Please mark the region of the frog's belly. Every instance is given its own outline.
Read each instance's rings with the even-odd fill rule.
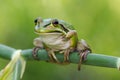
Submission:
[[[46,37],[45,35],[40,36],[41,39],[43,43],[45,43],[47,46],[48,47],[52,49],[58,50],[62,50],[67,49],[70,47],[70,40],[64,40],[66,39],[62,36],[64,35],[59,34],[55,34],[49,35],[47,33]]]

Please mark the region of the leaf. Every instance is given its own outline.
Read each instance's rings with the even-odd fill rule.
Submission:
[[[11,60],[8,64],[4,69],[0,71],[0,80],[20,80],[21,79],[24,72],[26,63],[25,59],[21,56],[21,50],[16,50],[13,55]]]

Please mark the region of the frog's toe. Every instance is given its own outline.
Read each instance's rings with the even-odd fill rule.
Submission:
[[[64,58],[64,62],[62,63],[69,63],[70,62],[69,59],[69,55],[68,54],[66,55],[65,53]]]
[[[80,70],[82,62],[86,60],[87,60],[87,55],[92,51],[90,50],[84,50],[80,52],[79,51],[80,59],[80,60],[78,64],[78,70]]]
[[[66,50],[64,53],[64,60],[63,64],[69,64],[70,63],[69,58],[69,56],[70,50]]]
[[[48,53],[50,60],[50,62],[55,63],[61,64],[60,63],[60,62],[57,58],[54,53],[50,53],[49,55]]]
[[[35,60],[39,60],[38,55],[38,50],[42,49],[40,48],[42,47],[34,47],[32,53],[32,55]]]

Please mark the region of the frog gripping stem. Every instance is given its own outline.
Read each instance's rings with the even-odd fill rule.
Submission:
[[[34,21],[35,23],[35,33],[39,35],[36,39],[35,37],[33,44],[36,46],[33,50],[33,55],[34,59],[38,60],[38,55],[37,53],[39,49],[39,47],[46,50],[48,53],[49,59],[50,57],[50,62],[61,64],[61,63],[57,58],[55,52],[59,52],[64,54],[64,62],[63,60],[62,64],[68,63],[70,62],[69,59],[69,55],[70,57],[69,53],[77,50],[79,53],[80,57],[80,61],[78,65],[79,67],[79,71],[80,69],[81,63],[86,60],[86,58],[87,54],[91,51],[89,47],[85,41],[85,40],[78,41],[77,31],[76,31],[72,25],[62,20],[56,19],[55,18],[45,19],[44,20],[40,18],[38,18]]]
[[[85,51],[80,53],[80,60],[78,64],[78,71],[80,71],[82,62],[87,60],[87,55],[91,52],[88,50]]]
[[[77,51],[79,52],[80,60],[78,64],[78,70],[80,71],[81,66],[82,62],[87,60],[87,55],[92,52],[92,51],[89,46],[86,42],[85,40],[81,39],[81,41],[79,41],[77,47]]]
[[[39,60],[37,52],[38,54],[38,50],[42,49],[40,48],[42,47],[34,47],[32,53],[32,55],[35,60]]]

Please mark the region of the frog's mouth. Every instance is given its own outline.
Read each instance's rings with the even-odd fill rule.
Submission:
[[[51,34],[56,33],[61,33],[66,34],[65,31],[64,31],[60,29],[39,29],[41,30],[36,30],[34,31],[38,34],[45,33],[50,34],[53,33]]]

